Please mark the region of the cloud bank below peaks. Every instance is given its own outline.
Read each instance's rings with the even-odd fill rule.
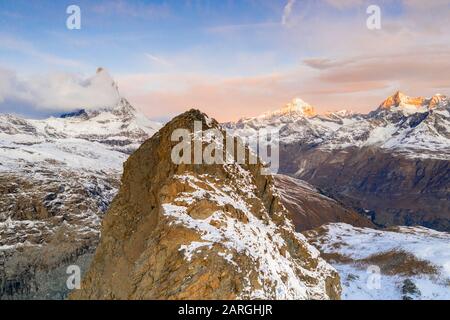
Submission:
[[[63,112],[75,110],[82,108],[88,110],[102,108],[114,107],[118,102],[120,98],[117,86],[107,71],[99,67],[96,74],[88,78],[84,78],[78,75],[63,73],[55,73],[37,76],[20,77],[15,72],[5,69],[0,69],[0,112],[18,113],[25,114],[34,114],[55,112]]]

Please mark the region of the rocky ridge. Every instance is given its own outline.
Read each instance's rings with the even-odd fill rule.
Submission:
[[[207,136],[201,137],[191,129],[194,121],[201,121],[203,130],[214,128],[220,130],[219,125],[197,110],[192,110],[175,118],[144,144],[126,161],[120,190],[103,220],[101,241],[89,270],[82,284],[82,289],[73,293],[71,299],[248,299],[252,298],[279,299],[338,299],[340,294],[338,274],[320,258],[317,251],[309,245],[303,236],[295,232],[273,183],[272,177],[261,175],[262,164],[236,164],[234,155],[224,151],[228,163],[207,165],[183,164],[175,165],[171,160],[171,150],[178,143],[171,140],[171,134],[176,129],[183,128],[189,130],[192,137],[201,141],[204,152],[212,140]],[[214,140],[219,145],[224,144],[223,140]],[[234,139],[236,146],[240,143]]]

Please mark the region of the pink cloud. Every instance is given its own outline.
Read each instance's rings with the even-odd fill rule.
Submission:
[[[122,79],[125,84],[124,92],[133,102],[152,116],[160,116],[166,113],[176,114],[194,106],[203,110],[222,121],[233,120],[245,116],[253,116],[268,110],[278,108],[297,96],[316,106],[319,112],[347,108],[365,112],[377,107],[384,98],[398,89],[414,95],[430,96],[437,92],[448,93],[450,78],[450,35],[444,22],[450,18],[450,10],[444,10],[450,2],[446,0],[436,0],[424,13],[422,0],[403,1],[404,13],[394,17],[383,14],[384,6],[389,0],[379,1],[382,11],[382,29],[377,31],[368,30],[366,26],[367,13],[364,6],[370,2],[361,0],[323,0],[327,5],[342,10],[355,9],[355,15],[336,15],[336,11],[322,11],[318,16],[307,10],[315,9],[313,2],[298,2],[295,8],[291,5],[287,8],[289,15],[289,28],[285,28],[280,24],[267,23],[218,27],[207,31],[223,39],[235,40],[252,33],[257,37],[266,37],[272,48],[273,52],[236,52],[231,62],[220,59],[201,48],[197,51],[180,53],[176,58],[178,71],[172,70],[164,74],[151,74],[133,75]],[[298,65],[280,66],[279,62],[284,58],[282,53],[298,54]],[[226,76],[206,68],[207,63],[224,70],[233,69],[233,76]],[[282,8],[294,2],[284,1]],[[438,24],[433,17],[440,17]],[[304,54],[310,52],[310,57]],[[242,69],[241,73],[234,71]]]

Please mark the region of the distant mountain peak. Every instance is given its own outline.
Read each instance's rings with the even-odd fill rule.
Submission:
[[[402,92],[401,91],[397,91],[396,93],[386,99],[380,106],[381,109],[389,109],[393,107],[414,107],[418,108],[423,106],[426,102],[426,98],[422,97],[410,97],[406,95]]]
[[[426,98],[421,96],[417,97],[411,97],[406,95],[400,91],[397,91],[396,93],[386,99],[379,107],[375,112],[376,115],[378,112],[389,111],[399,111],[407,115],[413,114],[418,112],[421,113],[426,112],[432,109],[444,107],[450,105],[449,99],[445,95],[439,94],[435,94],[430,98]]]
[[[100,67],[96,69],[96,74],[89,78],[87,81],[88,84],[94,84],[97,86],[95,87],[105,88],[105,93],[106,91],[110,96],[111,94],[110,100],[115,101],[116,104],[119,101],[121,97],[118,86],[114,79],[113,78],[105,68],[101,67]],[[106,90],[111,87],[113,88],[113,90]]]
[[[440,94],[435,94],[434,96],[430,98],[429,103],[429,107],[431,108],[435,108],[439,106],[443,103],[443,101],[447,100],[448,102],[448,97],[444,95]]]
[[[137,112],[138,113],[136,109],[129,103],[127,99],[123,98],[121,98],[118,104],[112,109],[112,113],[119,116],[121,115],[126,116],[136,116]]]
[[[353,110],[344,109],[340,109],[342,110],[334,111],[329,111],[324,113],[324,116],[331,116],[346,117],[350,117],[356,114],[355,113]]]
[[[127,100],[121,96],[117,83],[115,81],[106,69],[102,67],[98,67],[94,75],[84,81],[83,86],[87,87],[92,86],[99,88],[98,93],[98,101],[104,101],[101,105],[97,104],[97,106],[85,108],[85,106],[79,106],[79,108],[64,113],[59,117],[64,118],[78,117],[80,116],[89,117],[94,116],[105,111],[108,111],[119,116],[122,115],[134,115],[136,112],[135,108],[131,106]]]
[[[313,106],[312,106],[303,100],[299,98],[294,98],[292,101],[280,109],[275,111],[270,111],[263,114],[262,117],[267,118],[276,116],[293,115],[299,115],[307,117],[311,117],[316,115],[316,113]]]

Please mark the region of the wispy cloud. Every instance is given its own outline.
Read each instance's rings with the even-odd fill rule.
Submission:
[[[206,29],[207,32],[214,33],[219,33],[217,34],[223,33],[223,34],[231,32],[236,32],[249,31],[263,29],[271,28],[275,27],[279,27],[280,25],[279,23],[269,22],[262,22],[260,23],[242,24],[226,25],[210,27]]]
[[[402,52],[382,54],[356,56],[328,63],[329,59],[324,59],[325,63],[324,68],[321,68],[316,65],[312,67],[322,70],[319,76],[320,80],[336,83],[374,81],[384,81],[387,83],[396,83],[401,86],[430,88],[439,86],[444,82],[449,83],[445,88],[450,88],[450,47],[438,49],[418,48],[413,52],[408,51]]]
[[[283,14],[281,22],[284,25],[286,25],[290,16],[292,13],[293,7],[296,1],[297,0],[288,0],[287,4],[284,7]]]
[[[173,67],[174,65],[170,62],[167,60],[163,58],[149,53],[145,53],[145,57],[151,62],[158,65],[168,67]]]
[[[352,62],[352,60],[336,60],[328,58],[309,58],[303,60],[303,63],[308,66],[315,69],[322,70],[328,69],[345,65]]]
[[[1,15],[5,17],[16,19],[20,19],[24,18],[22,14],[15,12],[7,10],[3,10],[0,12],[0,16]]]

